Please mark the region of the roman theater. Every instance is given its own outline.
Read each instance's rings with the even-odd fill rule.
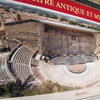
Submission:
[[[100,84],[100,75],[99,77],[100,71],[100,62],[99,58],[100,48],[100,32],[96,30],[91,29],[73,25],[56,22],[45,20],[35,20],[29,19],[31,20],[22,20],[14,22],[5,23],[5,30],[7,39],[5,39],[9,45],[11,51],[4,56],[0,56],[2,68],[2,70],[0,73],[0,85],[2,82],[2,84],[6,83],[10,81],[17,81],[15,80],[19,78],[23,83],[29,76],[34,77],[35,77],[35,83],[34,83],[33,79],[32,81],[34,84],[41,84],[43,81],[48,80],[59,83],[59,84],[68,86],[72,87],[76,87],[77,86],[82,88],[86,87],[95,86],[99,86]]]

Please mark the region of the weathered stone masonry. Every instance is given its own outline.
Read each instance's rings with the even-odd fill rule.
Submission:
[[[85,30],[84,28],[77,28],[79,26],[76,26],[76,28],[74,28],[71,26],[66,26],[58,24],[54,24],[50,21],[48,22],[44,21],[32,20],[24,20],[22,21],[13,22],[9,23],[5,23],[6,34],[7,34],[10,39],[15,39],[13,38],[20,40],[22,43],[35,50],[37,50],[41,51],[39,52],[48,56],[73,56],[71,55],[77,56],[81,56],[83,55],[88,56],[92,56],[96,48],[96,45],[100,44],[100,43],[97,42],[100,40],[96,39],[96,37],[98,38],[96,31],[88,29]],[[99,36],[100,38],[100,35]]]

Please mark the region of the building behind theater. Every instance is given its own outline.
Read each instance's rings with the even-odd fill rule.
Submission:
[[[5,23],[5,26],[6,34],[9,38],[10,39],[16,39],[20,41],[25,45],[34,50],[38,50],[40,53],[41,54],[49,57],[50,58],[58,57],[59,56],[64,57],[62,56],[73,57],[92,57],[93,59],[94,55],[94,51],[99,52],[100,42],[99,37],[100,39],[100,32],[95,30],[82,27],[72,25],[68,24],[58,23],[60,22],[55,22],[44,20],[33,20],[29,19],[31,20],[21,20],[14,22]],[[14,48],[15,44],[13,46],[13,44],[11,41],[9,44],[11,48]],[[88,58],[88,62],[89,60],[91,58]]]

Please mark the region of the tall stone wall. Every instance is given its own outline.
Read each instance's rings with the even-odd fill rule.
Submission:
[[[21,41],[21,43],[22,43],[30,48],[34,49],[35,50],[41,50],[41,45],[39,45],[41,42],[40,36],[39,23],[38,22],[30,21],[21,21],[17,22],[9,23],[5,24],[5,27],[6,33],[10,40],[11,39],[16,39]],[[12,45],[14,44],[9,44]]]
[[[100,53],[100,34],[96,34],[96,52],[97,54]]]
[[[34,20],[22,20],[24,21],[20,21],[8,23],[5,24],[6,35],[10,38],[8,39],[16,39],[20,41],[25,45],[30,48],[34,49],[35,50],[39,50],[41,54],[42,53],[49,56],[68,56],[72,55],[77,56],[81,55],[90,56],[94,53],[95,47],[95,36],[93,32],[84,31],[80,30],[73,29],[71,28],[63,27],[55,25],[44,23]],[[13,42],[9,42],[10,46],[14,47]],[[99,38],[96,40],[99,41]]]
[[[43,39],[42,45],[43,49],[42,49],[44,54],[50,56],[50,57],[57,56],[79,56],[83,55],[88,56],[92,56],[94,52],[95,48],[95,34],[94,36],[93,32],[89,32],[80,30],[76,30],[76,29],[60,27],[52,25],[44,25],[44,31],[42,31],[43,38],[42,41]]]

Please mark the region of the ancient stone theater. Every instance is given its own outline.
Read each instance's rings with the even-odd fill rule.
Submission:
[[[100,41],[99,40],[100,36],[99,32],[95,30],[82,27],[72,25],[68,24],[58,23],[60,22],[55,22],[44,20],[22,20],[14,22],[6,23],[5,24],[6,35],[11,39],[16,39],[20,41],[25,45],[34,50],[38,50],[40,53],[41,54],[47,56],[51,59],[57,57],[67,57],[69,58],[65,61],[68,61],[69,63],[70,59],[77,59],[77,61],[79,56],[79,59],[83,57],[85,60],[89,61],[93,61],[94,54],[95,50],[97,50],[98,49],[100,45]],[[11,47],[16,46],[12,44],[14,43],[9,43]],[[81,59],[82,61],[80,62],[85,63],[82,59]]]

